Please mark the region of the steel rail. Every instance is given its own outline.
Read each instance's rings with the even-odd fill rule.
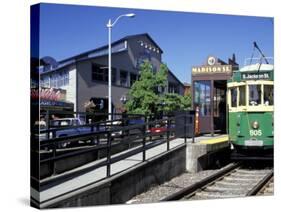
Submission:
[[[268,174],[260,181],[259,182],[258,184],[254,186],[252,190],[251,190],[245,195],[248,196],[253,196],[257,194],[268,182],[273,176],[274,175],[274,171],[273,170]]]
[[[241,162],[237,162],[224,169],[223,169],[208,177],[181,190],[168,196],[161,199],[160,201],[169,201],[178,200],[184,197],[185,196],[193,194],[194,192],[203,187],[215,181],[225,175],[237,168],[241,166]]]

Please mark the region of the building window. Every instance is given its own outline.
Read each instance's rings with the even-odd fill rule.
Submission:
[[[103,81],[104,81],[104,69],[101,69],[100,66],[99,66],[95,64],[93,64],[92,67],[92,80]]]
[[[63,85],[69,85],[69,73],[67,70],[63,75]]]
[[[179,89],[177,85],[172,83],[169,83],[168,86],[168,93],[179,93]]]
[[[116,71],[117,73],[116,68],[112,68],[112,69],[111,73],[112,71],[111,76],[112,84],[116,84]]]
[[[130,73],[130,86],[132,86],[137,79],[137,75],[132,73]]]
[[[49,88],[50,86],[50,81],[48,76],[46,77],[41,77],[40,84],[41,87],[45,87]]]
[[[128,86],[127,77],[127,73],[128,75],[127,71],[120,71],[120,85],[126,87]]]
[[[50,87],[52,88],[56,87],[56,76],[55,75],[51,75],[50,78]]]
[[[69,72],[67,71],[62,71],[58,73],[54,73],[50,75],[41,76],[41,82],[40,82],[42,87],[46,87],[59,88],[63,86],[65,86],[69,85]]]
[[[108,82],[108,67],[103,67],[99,65],[95,64],[93,64],[92,67],[92,80],[107,82]],[[112,84],[115,84],[116,82],[116,68],[113,68],[112,66],[111,71],[111,78]]]
[[[145,49],[142,53],[141,52],[136,60],[136,68],[139,69],[140,69],[142,64],[146,61],[152,62],[151,61],[151,52],[150,54],[149,50]]]
[[[55,74],[56,80],[56,88],[58,88],[62,86],[63,86],[62,77],[62,73],[57,73]]]
[[[111,68],[111,80],[112,84],[116,84],[116,68]],[[108,82],[108,68],[105,68],[104,71],[104,81]]]
[[[211,82],[209,81],[195,81],[194,84],[194,103],[195,107],[199,107],[199,110],[200,116],[210,116],[211,111],[210,100],[211,93],[210,90],[211,86]]]

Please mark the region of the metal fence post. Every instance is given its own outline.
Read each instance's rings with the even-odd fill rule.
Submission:
[[[107,140],[108,138],[107,145],[107,177],[110,177],[111,171],[111,132],[108,132],[107,135]]]
[[[149,115],[149,121],[147,122],[151,122],[152,120],[152,115]],[[151,135],[149,136],[150,142],[152,141],[152,136]],[[150,129],[152,127],[149,123],[148,125],[148,129]],[[151,132],[149,133],[151,134]]]
[[[142,141],[142,149],[143,147],[142,156],[142,160],[145,161],[146,159],[146,149],[145,151],[146,143],[145,145],[146,139],[146,131],[147,121],[147,117],[145,116],[144,124],[143,129],[143,135],[144,137]]]
[[[95,143],[95,137],[93,135],[93,138],[92,138],[90,143],[91,145]],[[93,134],[94,130],[94,126],[92,122],[91,124],[91,131]]]
[[[171,124],[169,118],[167,121],[167,136],[166,134],[167,138],[167,151],[171,150],[170,149],[170,141],[169,143],[170,134]]]
[[[187,125],[185,124],[187,124],[186,117],[187,117],[185,113],[184,115],[184,141],[185,145],[187,142],[187,138],[186,129]]]
[[[123,113],[121,116],[121,123],[122,129],[125,127],[125,119],[123,118],[125,118]],[[122,140],[124,137],[124,133],[126,133],[122,131],[124,130],[122,130],[121,136]]]
[[[192,143],[196,142],[195,141],[195,113],[191,116],[192,118]]]
[[[226,127],[226,134],[229,134],[229,106],[227,103],[226,110],[226,121],[225,119],[226,125],[225,123]]]
[[[46,117],[46,123],[47,137],[48,141],[50,137],[49,133],[50,135],[49,128],[49,110],[47,110]],[[40,129],[40,128],[39,127],[39,129]]]
[[[56,155],[56,151],[58,142],[56,141],[57,142],[53,142],[52,156],[53,158],[52,163],[51,167],[52,165],[52,175],[55,175],[56,173],[56,163],[54,159],[55,159]],[[53,138],[56,138],[56,132],[54,129],[53,134]]]
[[[100,135],[98,134],[96,138],[97,140],[97,145],[101,144],[100,143]],[[96,127],[97,128],[97,132],[99,132],[100,128],[100,124],[98,123]]]

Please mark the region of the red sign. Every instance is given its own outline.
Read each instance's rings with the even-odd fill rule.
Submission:
[[[39,88],[39,91],[38,88],[33,88],[35,89],[31,89],[31,98],[34,99],[39,99],[39,97],[40,95],[40,99],[46,100],[59,101],[65,101],[66,99],[66,91],[61,89],[51,88]]]

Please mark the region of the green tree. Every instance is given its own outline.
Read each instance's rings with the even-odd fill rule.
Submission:
[[[167,65],[161,64],[158,71],[154,72],[151,64],[146,60],[141,66],[139,79],[134,83],[130,90],[128,94],[128,100],[125,105],[126,108],[129,113],[146,114],[144,115],[154,114],[156,113],[161,114],[162,112],[167,113],[179,110],[187,109],[191,105],[188,100],[188,98],[177,94],[164,93],[165,89],[167,88],[168,82],[167,78],[168,74],[168,70]]]
[[[141,66],[139,79],[133,84],[129,92],[129,99],[126,103],[125,106],[128,112],[130,113],[145,114],[145,115],[152,114],[154,111],[156,106],[157,98],[158,98],[156,92],[155,93],[156,81],[155,74],[153,73],[153,69],[151,64],[149,62],[145,61]]]
[[[189,96],[182,96],[178,94],[172,93],[165,93],[158,99],[160,99],[160,103],[158,108],[158,113],[164,112],[165,113],[171,113],[175,111],[185,110],[190,109],[191,105],[191,98],[190,100]]]
[[[192,102],[192,97],[190,93],[185,95],[182,97],[182,103],[184,108],[189,109],[191,108]]]

